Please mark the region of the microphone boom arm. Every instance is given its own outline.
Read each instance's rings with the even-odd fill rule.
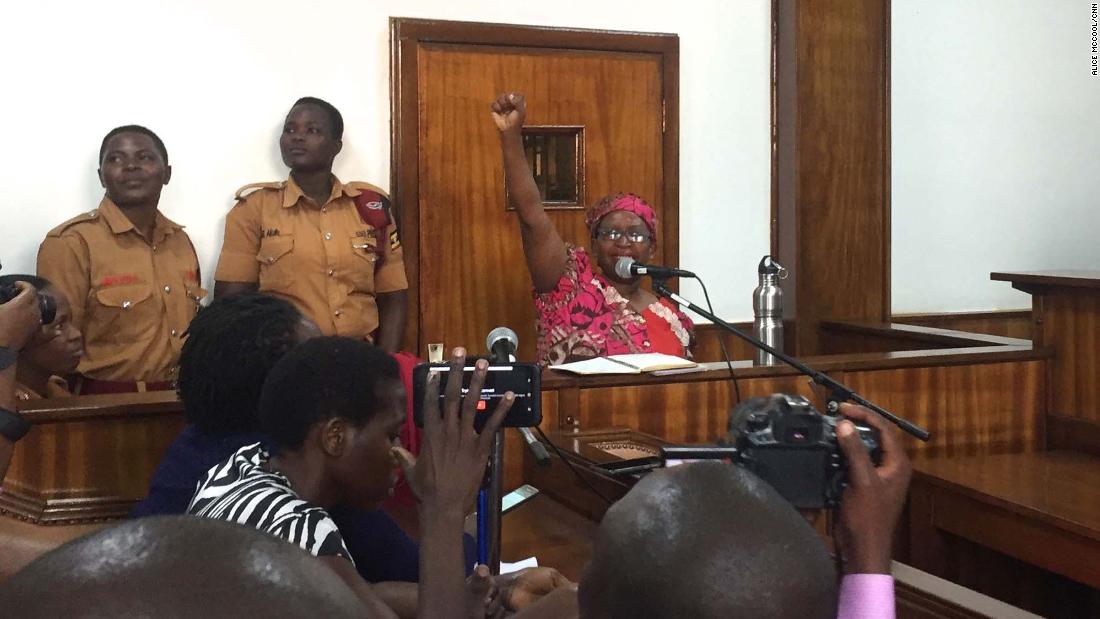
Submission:
[[[844,385],[824,373],[814,369],[742,331],[710,312],[700,307],[668,289],[663,280],[653,279],[653,290],[659,295],[667,298],[685,307],[752,345],[772,355],[810,378],[816,383],[828,389],[830,394],[827,406],[828,413],[834,415],[839,413],[839,404],[848,400],[869,408],[907,433],[927,443],[931,436],[928,431],[886,410],[867,400]]]

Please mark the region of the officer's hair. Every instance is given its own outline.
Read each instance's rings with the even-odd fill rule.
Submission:
[[[336,107],[326,101],[313,97],[307,96],[298,99],[292,107],[303,105],[314,105],[320,108],[328,116],[332,133],[332,137],[336,140],[341,140],[344,128],[344,122],[341,114]]]
[[[261,395],[259,413],[262,427],[278,448],[294,450],[301,448],[312,427],[329,419],[339,417],[347,420],[357,427],[362,427],[374,417],[383,404],[383,388],[389,383],[401,380],[397,362],[383,350],[362,340],[336,336],[312,338],[297,346],[283,357],[269,373]]]
[[[0,276],[0,287],[4,287],[12,285],[18,282],[23,282],[29,284],[41,292],[46,288],[52,285],[49,281],[44,278],[27,274],[9,274]]]
[[[99,162],[102,163],[105,154],[108,141],[116,135],[123,133],[138,133],[148,136],[153,142],[163,159],[166,166],[169,161],[167,151],[163,141],[152,131],[144,126],[136,125],[124,125],[111,130],[102,140],[99,156]]]
[[[213,434],[257,431],[259,427],[257,410],[261,391],[266,376],[277,361],[299,342],[299,330],[303,316],[293,305],[282,299],[255,293],[245,293],[217,300],[199,312],[190,324],[180,358],[178,390],[185,407],[185,416],[201,431]]]

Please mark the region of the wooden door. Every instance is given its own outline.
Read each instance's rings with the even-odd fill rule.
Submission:
[[[395,92],[404,100],[395,105],[396,146],[412,148],[396,157],[398,202],[413,292],[407,346],[423,356],[428,343],[443,342],[447,348],[460,344],[475,352],[483,352],[486,333],[500,324],[514,329],[520,337],[520,359],[535,357],[535,312],[515,212],[507,211],[497,130],[490,117],[489,104],[499,93],[514,90],[526,93],[528,104],[527,126],[580,126],[583,143],[583,204],[548,211],[566,241],[588,247],[583,209],[606,194],[629,190],[643,196],[657,209],[662,224],[656,262],[676,262],[676,205],[666,189],[675,186],[675,168],[669,171],[667,110],[669,89],[666,54],[649,50],[625,51],[517,45],[499,38],[500,30],[537,31],[545,35],[559,31],[501,26],[470,25],[472,38],[492,39],[495,30],[498,44],[438,41],[423,36],[404,50],[416,58],[395,58],[395,65],[415,74],[415,90],[402,75]],[[404,109],[410,96],[415,98],[415,141]],[[403,167],[416,165],[415,175]]]

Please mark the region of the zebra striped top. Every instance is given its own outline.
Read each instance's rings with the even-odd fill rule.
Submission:
[[[186,513],[201,517],[229,521],[249,526],[284,539],[317,556],[341,556],[354,563],[334,522],[325,509],[310,504],[300,498],[291,487],[286,477],[266,468],[270,456],[260,443],[243,446],[227,460],[211,468],[204,481],[199,484]]]

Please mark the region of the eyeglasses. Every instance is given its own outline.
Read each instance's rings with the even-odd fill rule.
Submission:
[[[644,231],[635,229],[629,230],[622,230],[615,228],[609,229],[600,229],[594,234],[595,238],[606,241],[615,242],[624,237],[632,243],[641,243],[650,240],[650,235]]]

